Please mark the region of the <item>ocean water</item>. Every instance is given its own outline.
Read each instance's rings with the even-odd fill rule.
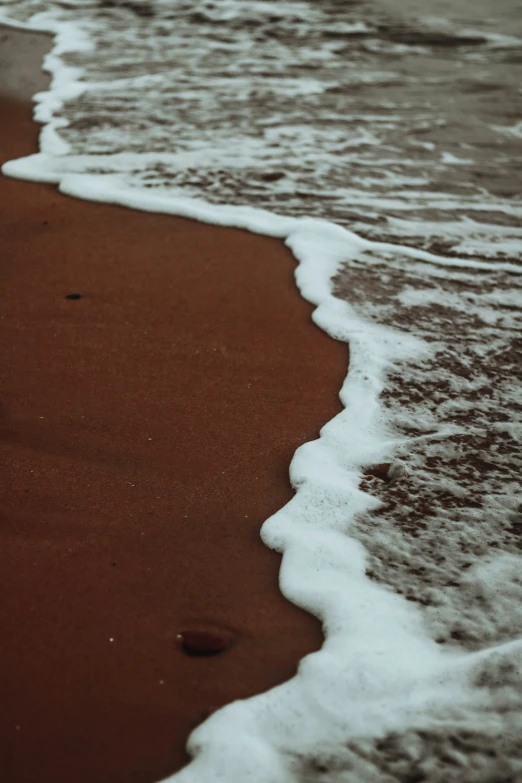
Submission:
[[[283,553],[280,585],[285,596],[322,619],[326,637],[322,650],[302,660],[297,677],[265,694],[221,709],[193,733],[188,746],[195,760],[173,779],[186,783],[214,781],[284,783],[363,781],[453,783],[522,781],[522,525],[521,246],[522,185],[521,148],[522,4],[516,0],[413,2],[359,0],[166,2],[0,0],[0,9],[10,23],[54,32],[55,46],[45,63],[53,78],[50,90],[36,97],[36,116],[43,125],[39,154],[5,165],[6,175],[53,182],[70,195],[241,227],[284,239],[297,259],[296,282],[303,296],[316,305],[314,320],[334,338],[350,342],[350,369],[340,394],[345,410],[323,428],[320,439],[298,449],[290,469],[296,497],[263,525],[262,540]]]

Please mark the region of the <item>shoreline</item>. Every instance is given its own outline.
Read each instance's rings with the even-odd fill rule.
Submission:
[[[7,641],[3,651],[8,679],[4,684],[3,750],[0,763],[9,782],[36,779],[146,783],[172,773],[187,760],[184,747],[189,732],[210,712],[231,700],[257,694],[293,676],[299,659],[322,644],[319,623],[281,597],[277,584],[280,557],[260,543],[260,524],[293,497],[287,470],[296,447],[318,435],[319,427],[342,409],[336,393],[345,377],[347,350],[311,323],[312,307],[299,296],[293,280],[294,259],[282,242],[241,231],[67,198],[50,186],[1,177],[0,186],[6,205],[4,339],[7,373],[2,412],[5,457],[12,470],[4,511],[5,602],[1,613]],[[30,153],[38,135],[28,104],[3,99],[2,158],[9,159]],[[175,637],[186,626],[216,624],[236,632],[237,644],[219,656],[185,657]],[[82,294],[79,302],[64,299],[75,290]]]
[[[201,199],[171,198],[102,179],[77,160],[70,166],[53,153],[52,95],[43,96],[35,116],[50,123],[42,140],[45,155],[14,162],[4,169],[12,176],[59,183],[60,192],[103,204],[117,204],[157,214],[140,233],[132,217],[106,231],[116,212],[81,210],[81,221],[65,216],[80,257],[63,311],[55,309],[53,278],[34,288],[39,266],[25,256],[25,237],[19,243],[22,286],[12,301],[14,343],[31,348],[31,307],[54,337],[69,336],[57,357],[53,339],[48,352],[65,380],[65,400],[90,399],[88,423],[82,406],[74,419],[54,408],[60,439],[44,441],[45,415],[5,427],[5,440],[68,460],[79,455],[92,471],[81,487],[89,515],[66,485],[62,494],[74,516],[74,527],[56,502],[52,522],[65,535],[84,529],[91,537],[67,550],[84,564],[86,545],[103,536],[105,549],[98,547],[94,632],[120,596],[134,604],[105,627],[110,643],[133,651],[145,622],[154,646],[173,616],[154,624],[166,586],[176,585],[174,607],[217,606],[215,614],[183,615],[173,644],[199,644],[193,625],[218,624],[213,641],[227,648],[226,657],[237,664],[236,650],[254,636],[258,645],[280,616],[273,598],[265,617],[251,612],[268,597],[256,593],[249,554],[246,564],[236,530],[254,522],[244,513],[260,475],[255,462],[241,474],[242,459],[266,446],[266,422],[277,426],[271,411],[300,400],[311,375],[300,353],[308,337],[287,357],[294,335],[281,341],[287,314],[301,327],[294,305],[278,310],[283,292],[273,277],[278,302],[257,301],[266,284],[265,260],[276,246],[243,244],[237,231],[204,233],[187,221],[159,220],[158,212],[283,237],[299,264],[293,275],[303,298],[316,306],[312,319],[333,337],[350,344],[350,373],[339,394],[345,408],[294,454],[289,470],[296,494],[262,525],[261,539],[285,556],[278,575],[283,594],[323,621],[326,643],[300,663],[299,676],[249,701],[229,704],[190,735],[194,763],[168,779],[190,783],[222,779],[288,781],[324,772],[370,779],[381,774],[436,774],[442,781],[453,775],[454,709],[471,728],[465,763],[489,777],[519,767],[519,749],[502,744],[502,758],[496,758],[499,738],[477,708],[477,684],[488,682],[480,697],[502,724],[504,698],[521,705],[510,675],[520,653],[518,620],[520,558],[516,527],[506,527],[506,510],[515,506],[507,476],[517,479],[513,448],[518,420],[510,365],[519,329],[513,309],[517,288],[504,274],[522,271],[502,254],[498,263],[442,256],[444,244],[421,249],[368,240],[331,221],[288,218],[270,210],[232,207],[217,178],[209,177]],[[114,599],[99,565],[109,554],[119,570],[121,544],[133,578],[118,581]],[[45,220],[32,252],[44,262],[65,246],[47,236],[60,222]],[[275,451],[282,432],[271,432],[271,476],[279,481],[262,491],[265,503],[287,483]],[[168,41],[198,43],[198,32],[173,27],[161,50],[168,63]],[[277,386],[278,368],[289,358],[299,360],[298,375]],[[139,21],[133,29],[135,61],[121,53],[131,70],[143,57]],[[162,460],[145,459],[165,432],[178,438],[161,448]],[[139,694],[155,720],[160,699],[152,702],[141,676]],[[25,369],[35,353],[25,349],[18,365],[19,378],[36,377]],[[197,722],[220,703],[207,690]],[[146,764],[135,763],[124,780],[147,779]],[[119,508],[114,520],[103,505],[106,485]],[[287,643],[286,629],[269,640],[271,654]],[[41,514],[42,547],[56,545],[45,536],[51,514]],[[128,702],[115,699],[117,718],[129,719]],[[71,137],[85,151],[95,142],[90,134]],[[503,234],[487,230],[483,244],[494,248]],[[57,46],[73,51],[57,21]],[[205,137],[212,125],[203,111],[197,129]],[[421,768],[409,753],[412,743],[423,749]],[[238,289],[252,294],[256,312],[237,296]],[[141,734],[110,732],[140,746]],[[92,286],[76,287],[85,266]],[[57,81],[68,58],[50,66]],[[246,619],[243,629],[229,619],[235,610]],[[106,30],[102,24],[93,40],[103,48]],[[163,721],[175,720],[172,702],[167,703]],[[180,695],[199,685],[185,677]],[[76,113],[63,106],[64,115],[74,128]],[[22,236],[30,219],[9,228]],[[158,39],[151,28],[147,46],[155,51]],[[262,389],[261,411],[249,397]],[[206,201],[215,185],[221,204]],[[157,685],[167,686],[163,671],[156,668]],[[77,701],[84,708],[86,690],[84,679]],[[69,259],[59,257],[52,270],[59,272]],[[40,362],[40,379],[50,376],[49,367]],[[232,477],[216,470],[216,455]],[[12,529],[36,531],[15,520]],[[26,476],[26,493],[39,476]],[[274,674],[273,662],[267,659],[264,673]],[[233,313],[230,332],[222,313]],[[73,92],[80,76],[67,76]],[[81,395],[69,380],[81,379]],[[214,321],[223,340],[215,344]],[[163,429],[143,438],[160,421]],[[167,465],[175,469],[163,485]],[[90,118],[88,102],[79,115]],[[260,58],[247,56],[247,69]],[[85,454],[73,451],[81,439]],[[166,530],[174,522],[176,541]],[[128,660],[119,658],[117,676]],[[47,497],[57,482],[46,482]],[[186,428],[186,410],[195,412]],[[43,290],[47,306],[37,306]]]

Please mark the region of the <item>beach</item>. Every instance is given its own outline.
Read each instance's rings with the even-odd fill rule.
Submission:
[[[2,743],[0,777],[10,783],[34,781],[153,781],[173,772],[187,760],[184,747],[192,727],[222,704],[259,693],[293,676],[300,658],[321,645],[320,624],[282,598],[277,586],[280,557],[260,543],[260,524],[292,497],[287,468],[297,446],[318,436],[319,427],[341,409],[337,394],[347,367],[347,347],[331,340],[310,322],[311,307],[300,298],[293,283],[294,258],[280,241],[166,216],[158,216],[70,199],[49,186],[0,178],[3,209],[2,256],[2,353],[3,357],[2,446],[6,491],[3,502],[2,607]],[[2,160],[27,154],[36,148],[38,131],[29,104],[2,98]],[[187,656],[175,637],[186,628],[215,628],[233,631],[234,645],[217,656]]]
[[[388,783],[392,780],[467,783],[519,780],[522,773],[522,554],[520,313],[521,307],[520,89],[522,33],[515,0],[344,3],[307,0],[207,3],[0,0],[0,31],[2,206],[2,353],[5,379],[0,409],[7,490],[3,506],[3,562],[0,777],[11,782],[214,783]]]

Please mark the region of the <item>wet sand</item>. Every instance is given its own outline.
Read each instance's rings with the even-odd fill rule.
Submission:
[[[1,406],[2,446],[6,491],[2,505],[1,722],[0,778],[5,782],[146,783],[173,772],[186,761],[184,746],[190,730],[218,705],[265,690],[293,675],[299,659],[322,643],[319,624],[283,599],[276,588],[280,557],[264,547],[258,536],[262,522],[292,497],[287,468],[297,446],[317,436],[320,426],[340,410],[337,394],[347,367],[347,348],[327,338],[310,320],[311,307],[299,297],[293,279],[294,259],[281,242],[243,232],[69,199],[48,186],[0,178],[0,197],[3,207],[0,255],[4,291],[1,336],[4,378]],[[36,150],[37,134],[29,106],[4,98],[1,102],[0,148],[2,161]],[[197,623],[232,628],[238,639],[229,650],[213,657],[188,657],[178,645],[176,634]],[[81,293],[81,299],[67,300],[68,293]]]

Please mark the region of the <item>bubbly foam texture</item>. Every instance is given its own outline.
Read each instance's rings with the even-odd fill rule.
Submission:
[[[54,78],[49,92],[37,95],[36,118],[44,124],[39,154],[5,164],[5,174],[53,183],[72,196],[242,228],[283,239],[297,259],[296,281],[303,296],[315,305],[314,321],[332,337],[350,343],[350,369],[340,394],[345,409],[321,430],[320,438],[297,449],[290,470],[296,496],[262,526],[263,541],[283,554],[280,583],[284,596],[321,619],[326,636],[322,649],[302,660],[296,678],[266,693],[222,708],[190,735],[191,764],[172,778],[183,783],[265,783],[420,780],[436,783],[514,779],[522,772],[522,621],[520,457],[516,447],[522,432],[520,369],[520,199],[515,198],[510,163],[519,140],[518,128],[489,96],[514,90],[518,38],[495,25],[493,12],[478,31],[464,19],[396,20],[390,7],[302,2],[89,2],[46,3],[24,0],[3,6],[16,23],[54,32],[56,44],[44,63]],[[468,103],[456,118],[445,90],[460,62],[460,94]],[[431,79],[440,102],[435,112],[424,98],[415,68]],[[450,13],[442,0],[430,10]]]

